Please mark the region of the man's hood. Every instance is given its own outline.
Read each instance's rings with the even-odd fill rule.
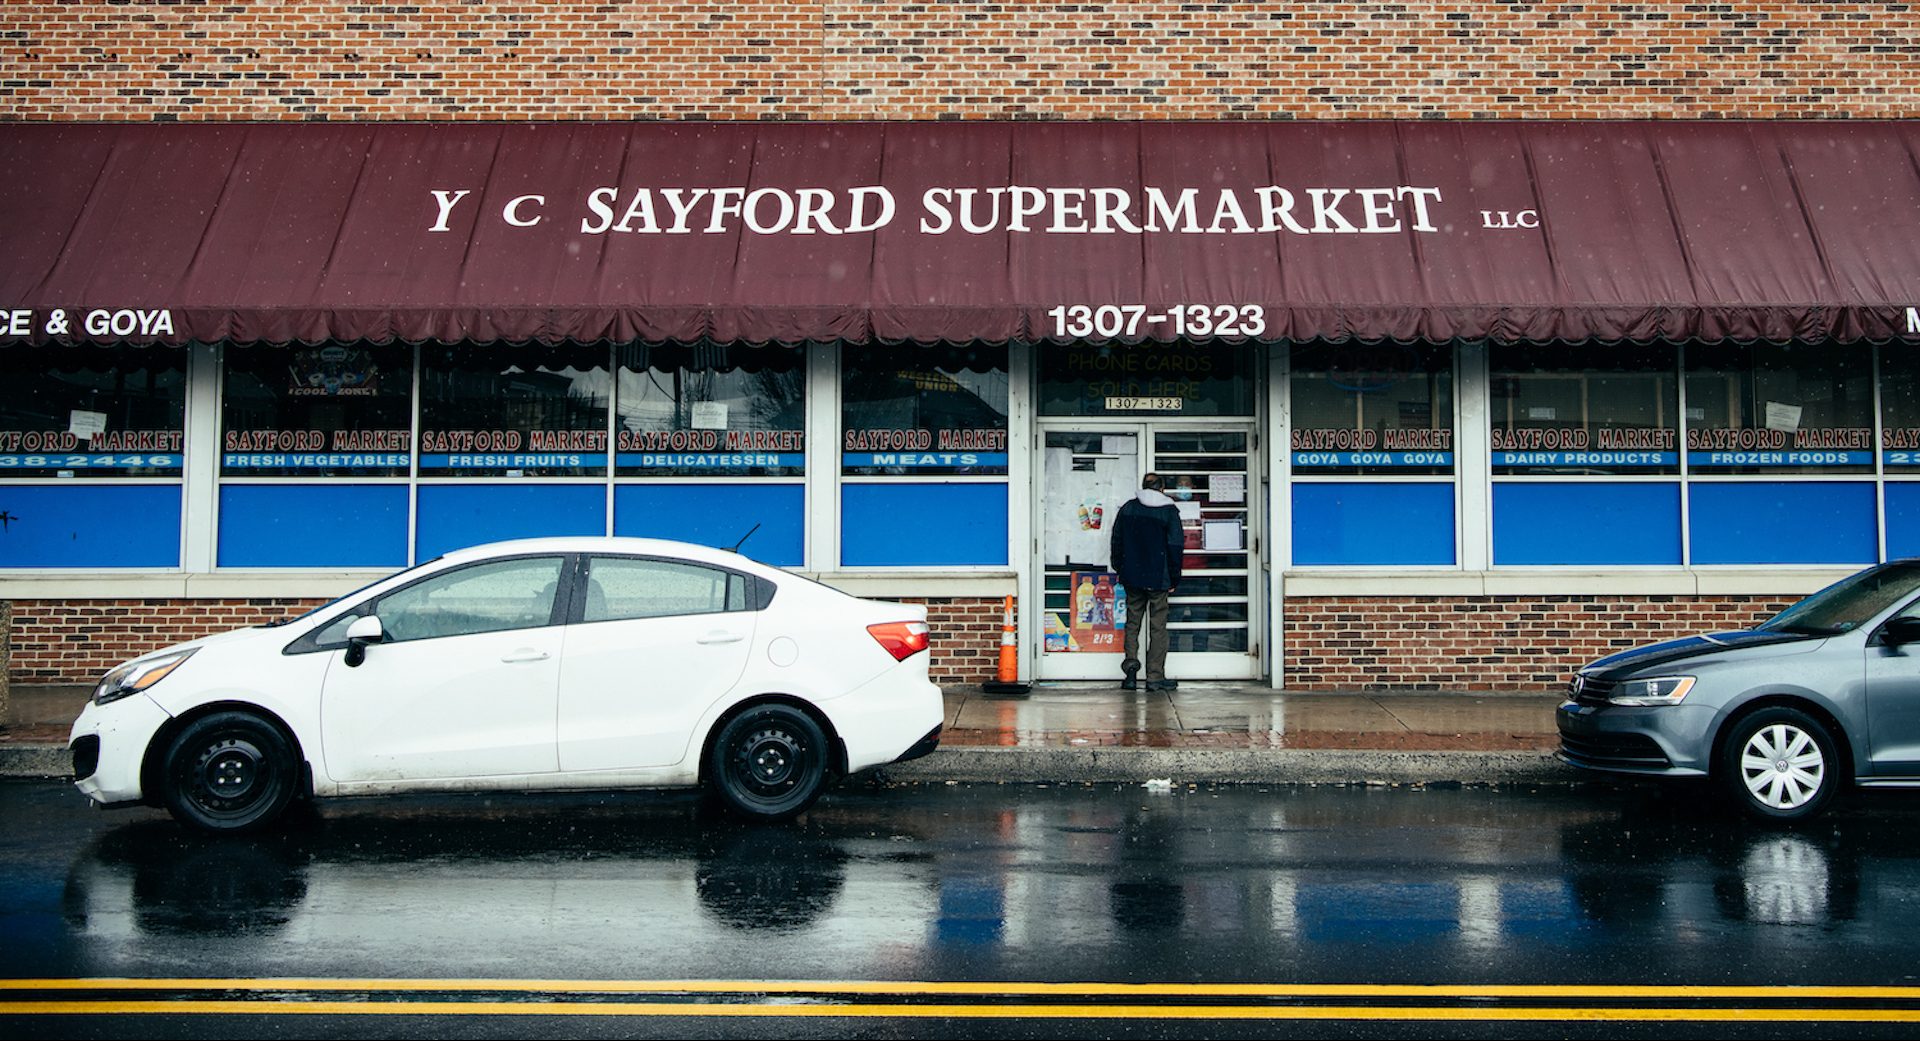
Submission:
[[[1173,500],[1161,491],[1156,489],[1142,488],[1137,495],[1137,500],[1147,507],[1161,507],[1173,505]]]

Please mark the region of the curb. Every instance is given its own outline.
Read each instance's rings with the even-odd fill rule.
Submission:
[[[1132,782],[1165,777],[1179,784],[1192,781],[1291,784],[1423,784],[1430,783],[1497,784],[1501,783],[1580,784],[1592,778],[1542,752],[1189,749],[1091,748],[957,748],[943,748],[924,758],[881,768],[889,780],[908,782]]]
[[[0,778],[70,778],[73,772],[72,760],[66,747],[58,744],[20,744],[0,746]]]
[[[1524,752],[1091,748],[1037,748],[957,747],[941,749],[924,758],[881,768],[888,780],[931,784],[944,781],[1046,783],[1095,782],[1135,782],[1167,777],[1176,782],[1232,782],[1286,784],[1446,784],[1579,784],[1592,778],[1544,753]],[[0,778],[40,779],[69,777],[72,769],[67,749],[56,744],[0,746]]]

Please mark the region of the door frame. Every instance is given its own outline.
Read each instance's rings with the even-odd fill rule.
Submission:
[[[1049,432],[1130,433],[1141,438],[1141,466],[1151,469],[1155,455],[1152,438],[1157,431],[1244,432],[1248,438],[1246,483],[1248,548],[1247,579],[1249,651],[1240,656],[1229,652],[1182,652],[1168,655],[1168,675],[1177,679],[1253,682],[1269,675],[1272,649],[1268,611],[1268,555],[1272,549],[1268,535],[1268,461],[1261,437],[1263,416],[1193,417],[1161,413],[1122,416],[1035,416],[1031,452],[1033,459],[1028,477],[1029,523],[1033,536],[1020,592],[1022,603],[1032,597],[1033,611],[1021,613],[1032,622],[1021,627],[1025,654],[1034,664],[1032,676],[1039,682],[1120,679],[1119,655],[1088,655],[1082,668],[1062,669],[1074,658],[1064,655],[1047,655],[1044,650],[1045,543],[1046,531],[1039,483],[1044,480],[1046,439]],[[1244,659],[1245,669],[1213,668],[1235,658]]]

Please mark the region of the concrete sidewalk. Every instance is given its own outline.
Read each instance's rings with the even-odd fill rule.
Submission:
[[[1558,742],[1552,713],[1559,697],[1541,693],[1284,693],[1246,684],[1188,683],[1171,692],[1124,692],[1112,683],[1038,685],[1027,698],[992,698],[976,686],[946,690],[946,727],[940,750],[927,758],[886,768],[886,776],[906,781],[1042,782],[1171,780],[1276,783],[1565,783],[1584,776],[1550,758]],[[66,733],[91,690],[80,686],[15,686],[10,716],[0,734],[0,777],[50,777],[67,775]]]
[[[1026,699],[996,699],[973,687],[947,690],[948,724],[939,753],[887,769],[896,779],[1042,782],[1170,780],[1174,782],[1229,781],[1264,783],[1568,783],[1583,776],[1550,757],[1559,743],[1552,713],[1559,696],[1539,693],[1464,694],[1284,693],[1255,685],[1190,682],[1171,692],[1124,692],[1114,683],[1038,685]]]
[[[70,776],[71,762],[66,749],[66,740],[73,721],[91,694],[92,687],[79,685],[16,685],[10,689],[6,718],[0,720],[0,777],[31,777]]]

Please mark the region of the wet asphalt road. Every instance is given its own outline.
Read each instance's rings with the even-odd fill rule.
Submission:
[[[1122,786],[842,786],[797,824],[755,828],[712,816],[694,795],[451,796],[327,803],[284,832],[256,840],[198,839],[155,811],[92,812],[70,787],[54,782],[0,782],[0,978],[174,980],[150,990],[77,990],[65,983],[0,994],[0,1031],[7,1036],[1132,1036],[1913,1036],[1915,1023],[1579,1022],[1594,1010],[1920,1008],[1920,992],[1860,994],[1859,987],[1920,988],[1920,798],[1858,797],[1814,828],[1787,832],[1747,826],[1701,809],[1698,790],[1205,787],[1159,794]],[[73,1015],[19,1015],[18,1001],[121,1003],[193,1000],[280,1004],[209,1005],[231,1015]],[[538,1017],[441,1014],[447,1002],[496,1002]],[[1818,985],[1850,990],[1777,996],[1724,988]],[[1029,1006],[1024,1018],[975,1019],[981,1007]],[[805,1018],[725,1015],[795,1004]],[[344,1015],[282,1014],[319,1000]],[[850,993],[845,981],[881,981],[872,993]],[[1230,994],[1195,985],[1258,984]],[[1032,984],[1101,983],[1069,992]],[[1704,995],[1647,988],[1717,987]]]

